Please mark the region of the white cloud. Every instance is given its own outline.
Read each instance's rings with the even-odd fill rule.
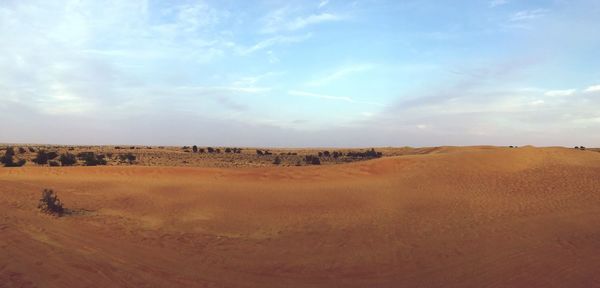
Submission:
[[[289,95],[314,98],[326,100],[341,101],[352,103],[363,104],[375,105],[380,106],[386,106],[380,103],[368,101],[356,100],[350,97],[340,96],[335,96],[308,92],[293,90],[288,91]]]
[[[324,7],[325,6],[329,3],[329,0],[321,0],[318,6],[320,8]]]
[[[595,85],[591,86],[585,89],[584,92],[589,93],[596,93],[600,92],[600,85]]]
[[[327,75],[321,77],[317,79],[311,81],[306,84],[309,86],[322,86],[356,73],[367,71],[373,69],[374,65],[368,64],[355,64],[353,65],[349,65],[341,67]]]
[[[345,18],[340,15],[332,13],[322,13],[296,16],[292,15],[298,13],[289,8],[285,7],[272,11],[263,18],[264,25],[260,31],[261,33],[266,34],[278,33],[286,30],[287,32],[299,30],[309,26],[327,22],[339,21]]]
[[[547,11],[546,9],[535,9],[533,10],[525,10],[519,11],[511,15],[511,16],[508,21],[514,22],[525,21],[531,20],[542,17],[546,15]]]
[[[287,25],[287,29],[291,31],[301,29],[307,26],[325,22],[337,21],[342,19],[342,17],[334,14],[326,13],[317,14],[309,15],[305,17],[299,17],[295,19]]]
[[[500,6],[505,5],[508,3],[508,0],[493,0],[489,2],[489,6],[492,8]]]
[[[257,51],[261,50],[280,44],[289,44],[302,42],[307,40],[312,37],[312,33],[308,33],[303,35],[297,36],[277,36],[266,39],[261,41],[250,47],[246,48],[239,49],[237,53],[244,55],[253,53]]]
[[[550,90],[545,92],[544,94],[545,96],[554,97],[558,97],[571,96],[575,94],[576,90],[577,89],[569,89],[567,90]]]

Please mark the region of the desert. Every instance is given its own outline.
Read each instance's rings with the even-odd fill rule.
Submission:
[[[0,0],[0,288],[122,288],[411,288],[600,287],[600,49],[600,0],[544,1],[490,0],[298,0]]]
[[[0,168],[0,286],[5,287],[592,287],[600,285],[597,269],[600,241],[597,223],[600,217],[600,153],[588,149],[478,146],[474,147],[441,147],[418,150],[424,153],[381,157],[376,159],[331,165],[248,167],[186,167],[127,165],[56,167],[28,165],[16,168]],[[35,206],[44,187],[53,189],[71,213],[58,217],[40,212]]]

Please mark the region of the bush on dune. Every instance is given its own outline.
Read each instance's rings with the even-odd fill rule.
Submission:
[[[39,201],[38,207],[42,212],[59,216],[62,216],[64,209],[62,203],[52,189],[44,189],[42,193],[42,197]]]

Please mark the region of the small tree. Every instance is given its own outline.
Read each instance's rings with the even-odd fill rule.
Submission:
[[[193,145],[192,150],[195,154],[196,153],[198,152],[198,147],[195,145]]]
[[[43,165],[47,164],[49,159],[48,154],[44,151],[46,150],[39,150],[37,153],[37,154],[33,161],[34,162],[39,165]]]
[[[42,197],[39,201],[38,208],[43,212],[50,214],[54,214],[58,216],[62,216],[64,209],[62,204],[55,193],[50,189],[44,189],[42,193]]]
[[[63,167],[64,166],[71,166],[77,163],[77,160],[74,154],[67,153],[65,154],[61,154],[59,159]]]
[[[4,156],[0,158],[0,162],[4,164],[5,167],[20,167],[24,165],[26,161],[27,160],[22,159],[18,160],[15,164],[13,157],[14,157],[14,150],[11,154],[8,149]]]
[[[257,149],[256,152],[257,155],[264,155],[263,151]]]

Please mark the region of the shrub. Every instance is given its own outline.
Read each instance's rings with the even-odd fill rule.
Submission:
[[[205,149],[201,148],[197,151],[199,151],[199,153],[205,153]]]
[[[263,151],[257,149],[256,152],[257,155],[264,155]]]
[[[276,156],[273,162],[273,164],[277,165],[281,164],[281,158],[278,156]]]
[[[44,151],[46,150],[39,150],[37,153],[36,157],[33,160],[33,162],[39,165],[43,165],[47,164],[49,159],[48,154]]]
[[[20,154],[26,153],[26,149],[22,147],[18,147],[20,148],[18,150]]]
[[[270,151],[266,150],[264,152],[265,155],[272,155],[272,153]]]
[[[55,160],[52,160],[48,162],[49,166],[54,167],[56,167],[61,166],[61,162],[60,164],[59,162]]]
[[[50,189],[44,189],[42,193],[42,197],[39,201],[38,208],[43,212],[60,216],[62,216],[64,210],[63,205],[54,192]]]
[[[35,152],[35,149],[33,147],[28,147],[29,152],[33,152],[31,153]]]
[[[322,152],[318,152],[318,157],[322,157],[323,155],[323,153]]]
[[[195,145],[193,145],[192,150],[195,154],[196,153],[198,152],[198,147]]]
[[[59,159],[63,167],[64,166],[71,166],[77,163],[77,159],[76,159],[75,155],[68,153],[64,154],[61,154]]]
[[[183,146],[182,149],[185,150],[191,148],[188,146]]]
[[[121,147],[119,146],[115,146],[114,149],[117,150],[121,149]]]
[[[123,161],[126,161],[130,163],[134,162],[136,160],[136,156],[131,153],[126,153],[128,154],[123,154],[119,155],[119,159]]]
[[[22,159],[18,160],[15,164],[13,157],[14,157],[12,153],[7,152],[4,156],[0,158],[0,162],[4,164],[5,167],[19,167],[23,166],[26,162],[26,160]]]
[[[333,154],[333,158],[337,159],[338,158],[343,155],[339,152],[338,151],[334,151]]]
[[[327,157],[331,157],[329,156],[331,155],[329,151],[324,151],[323,154],[323,156]]]
[[[309,155],[305,156],[305,162],[308,164],[316,165],[320,165],[321,164],[320,159],[319,157],[312,155]]]
[[[11,157],[15,155],[14,148],[12,147],[7,147],[6,149],[5,156],[11,156]]]
[[[49,160],[53,160],[59,156],[60,155],[56,152],[52,151],[50,152],[49,153],[48,151],[47,156]]]
[[[231,153],[232,151],[232,149],[230,148],[225,148],[224,152],[227,153]]]
[[[105,165],[108,163],[107,162],[104,158],[106,157],[103,155],[97,155],[93,152],[82,152],[77,155],[77,156],[80,160],[84,161],[85,166],[90,166]]]
[[[210,147],[207,147],[208,154],[209,153],[214,153],[215,152],[214,148]]]
[[[216,150],[215,148],[215,153],[221,153],[221,151],[218,147]]]

